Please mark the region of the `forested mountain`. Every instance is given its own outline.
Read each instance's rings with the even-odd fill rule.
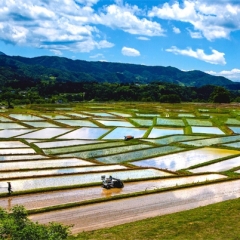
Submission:
[[[31,86],[37,81],[42,81],[52,79],[58,82],[93,82],[102,83],[104,82],[126,84],[124,83],[147,84],[154,82],[164,82],[173,83],[181,86],[198,87],[211,84],[211,85],[238,88],[239,85],[223,77],[213,76],[197,70],[185,72],[173,67],[151,66],[121,63],[101,62],[91,62],[79,60],[72,60],[67,58],[50,56],[44,56],[31,58],[27,58],[18,56],[8,56],[1,52],[0,53],[0,86],[5,86],[10,83],[23,86],[27,85]]]

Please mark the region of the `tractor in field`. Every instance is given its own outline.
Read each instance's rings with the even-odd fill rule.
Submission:
[[[101,177],[102,183],[102,187],[106,189],[115,188],[123,188],[124,186],[123,182],[120,179],[114,178],[111,176],[107,177],[107,179],[105,175],[104,175],[102,176]]]

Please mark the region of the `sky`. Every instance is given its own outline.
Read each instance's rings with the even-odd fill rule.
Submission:
[[[76,60],[117,62],[155,66],[172,66],[184,71],[200,70],[213,75],[223,76],[233,81],[240,82],[240,0],[6,0],[0,0],[0,51],[11,56],[35,57],[40,56],[57,56],[70,58]]]

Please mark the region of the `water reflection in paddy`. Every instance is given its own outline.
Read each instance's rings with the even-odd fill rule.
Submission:
[[[185,125],[182,119],[177,119],[161,118],[157,118],[157,122],[156,125],[160,125],[175,126],[185,126]]]
[[[36,155],[11,155],[1,156],[0,154],[0,161],[12,161],[27,160],[40,159],[38,160],[44,159],[49,157],[41,155],[34,154]]]
[[[153,120],[147,119],[142,119],[138,118],[140,119],[134,118],[131,119],[131,120],[136,123],[140,125],[141,126],[152,126],[153,124]]]
[[[17,129],[22,128],[26,128],[26,127],[21,125],[17,123],[1,123],[0,121],[0,129],[13,129],[13,128]]]
[[[40,120],[44,120],[43,118],[28,114],[10,114],[9,116],[19,120],[26,121],[31,121]]]
[[[75,152],[80,151],[91,150],[102,149],[112,147],[121,146],[126,144],[122,141],[123,142],[108,142],[93,144],[89,145],[85,145],[71,146],[55,148],[47,149],[43,149],[44,153],[47,154],[63,154]]]
[[[136,116],[143,117],[157,117],[158,116],[159,117],[161,115],[157,114],[146,114],[140,113],[136,113]]]
[[[32,129],[8,129],[0,131],[0,138],[5,138],[16,137],[16,136],[24,134],[30,132],[35,131]]]
[[[21,138],[28,138],[41,139],[45,139],[52,138],[65,133],[71,131],[71,129],[65,128],[46,128],[38,131],[34,131],[36,132],[26,134],[21,136]]]
[[[177,136],[172,136],[166,137],[159,139],[143,139],[141,140],[151,142],[157,144],[166,145],[171,143],[176,142],[187,140],[192,140],[206,138],[202,136],[195,136],[179,135],[175,135]]]
[[[41,121],[37,122],[24,122],[24,123],[33,127],[39,128],[54,127],[58,127],[58,126],[48,122],[43,121],[39,122]]]
[[[84,112],[84,113],[96,116],[103,117],[115,117],[115,116],[109,113],[95,112]]]
[[[195,133],[199,133],[214,134],[226,134],[219,129],[220,128],[214,127],[192,127],[192,132]]]
[[[133,165],[144,167],[154,167],[158,168],[167,169],[174,171],[182,169],[188,168],[191,166],[205,162],[233,155],[238,154],[240,153],[240,151],[211,148],[202,148],[200,149],[192,150],[179,153],[172,154],[170,155],[157,157],[149,159],[144,159],[146,160],[132,162]]]
[[[146,131],[146,129],[129,128],[119,127],[118,127],[115,129],[103,138],[104,139],[124,139],[124,136],[131,135],[135,137],[133,138],[142,138]]]
[[[110,129],[100,128],[93,128],[83,127],[81,128],[76,130],[62,136],[57,139],[97,139],[103,135],[103,134],[107,133]]]
[[[125,170],[119,171],[113,170],[109,172],[91,173],[81,174],[67,175],[52,177],[42,177],[29,179],[15,180],[11,180],[12,186],[15,191],[24,191],[34,189],[38,189],[52,187],[56,187],[76,185],[82,184],[95,183],[101,183],[101,175],[107,175],[107,176],[111,175],[116,178],[119,178],[123,180],[151,178],[152,177],[169,176],[174,175],[169,173],[162,171],[154,169],[141,169],[139,170]],[[6,186],[6,181],[0,181],[0,186]],[[6,192],[6,189],[0,188],[0,192]]]
[[[240,167],[240,157],[236,157],[228,160],[226,160],[216,163],[201,167],[193,169],[190,169],[189,171],[194,173],[207,172],[219,172],[226,171],[233,168],[238,167]]]
[[[89,117],[89,116],[79,113],[66,113],[69,115],[81,118],[85,118]]]
[[[94,150],[90,151],[80,152],[74,152],[70,154],[62,155],[63,156],[71,156],[83,158],[87,159],[88,158],[93,158],[101,156],[103,156],[120,153],[129,151],[133,151],[137,150],[151,147],[150,145],[138,144],[138,145],[120,146],[121,147],[116,146],[111,148]]]
[[[33,149],[29,148],[24,148],[14,149],[10,148],[12,149],[0,149],[0,155],[15,154],[34,154],[35,152]]]
[[[97,121],[106,126],[113,126],[128,127],[134,127],[131,123],[124,121],[115,121],[101,120],[97,120]]]
[[[126,169],[126,167],[125,166],[117,165],[109,165],[107,166],[92,166],[68,168],[53,169],[45,170],[39,170],[21,171],[5,172],[1,172],[1,174],[0,179],[13,178],[29,177],[38,176],[54,175],[63,174],[71,174],[80,173],[95,172],[99,172],[113,170]]]
[[[53,159],[49,160],[44,159],[31,161],[24,161],[6,162],[2,162],[0,166],[0,170],[3,171],[9,170],[28,169],[48,168],[67,167],[79,166],[90,165],[94,165],[91,162],[80,159],[74,158],[64,158],[62,159]]]
[[[101,142],[103,141],[89,140],[69,140],[65,141],[61,140],[63,141],[57,141],[45,142],[41,142],[37,143],[35,142],[34,144],[41,148],[46,148],[44,149],[50,148],[65,147],[70,146],[81,145],[92,144]]]
[[[8,118],[1,116],[0,117],[0,121],[5,122],[12,122],[12,120]]]
[[[208,127],[212,126],[212,122],[208,121],[209,120],[195,119],[186,119],[187,123],[192,126],[204,126]]]
[[[56,114],[57,115],[52,114],[54,115],[47,114],[43,114],[41,115],[47,118],[54,119],[52,120],[59,119],[69,119],[69,117],[64,115],[60,115]]]
[[[65,124],[71,126],[77,126],[92,127],[96,127],[98,126],[93,123],[89,121],[85,120],[54,120],[57,122]]]
[[[132,117],[132,115],[130,114],[125,113],[113,112],[109,112],[111,113],[118,116],[125,117]]]
[[[130,161],[139,159],[146,158],[154,156],[161,155],[178,151],[182,150],[183,149],[175,146],[161,146],[163,147],[158,147],[141,150],[130,152],[117,154],[103,157],[96,158],[99,162],[108,163],[117,163]]]
[[[29,148],[29,146],[19,141],[3,141],[5,142],[0,142],[0,148]]]
[[[149,138],[155,138],[168,135],[180,134],[184,134],[184,133],[183,129],[177,128],[153,128],[151,131],[151,132],[148,137]]]
[[[240,127],[230,127],[229,125],[229,127],[234,133],[239,134],[240,134]]]

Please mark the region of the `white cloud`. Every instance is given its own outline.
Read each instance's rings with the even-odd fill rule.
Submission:
[[[191,38],[198,39],[204,38],[203,37],[202,35],[201,32],[194,32],[189,29],[187,29],[191,37]]]
[[[140,19],[136,16],[140,11],[141,13],[140,9],[136,6],[131,6],[127,4],[123,6],[113,5],[106,6],[105,9],[105,13],[101,13],[99,18],[98,19],[99,23],[112,28],[118,28],[122,30],[131,34],[146,36],[162,36],[164,35],[164,31],[159,23],[150,21],[145,18]]]
[[[200,49],[198,49],[195,51],[190,48],[184,49],[182,50],[177,48],[177,47],[174,46],[169,49],[166,49],[167,52],[171,52],[177,55],[182,55],[192,57],[209,63],[214,64],[218,64],[225,65],[226,63],[224,56],[226,54],[217,51],[217,50],[212,49],[212,54],[208,55],[204,53],[204,50]]]
[[[100,24],[115,29],[119,29],[128,33],[142,36],[138,39],[147,40],[147,36],[164,36],[164,31],[159,23],[147,19],[145,10],[141,10],[135,5],[124,4],[121,0],[109,5],[105,5],[100,9],[96,4],[101,0],[62,0],[60,5],[59,0],[11,0],[7,1],[0,1],[0,40],[9,43],[59,51],[66,50],[74,52],[88,52],[97,49],[114,47],[114,44],[108,41],[98,28]]]
[[[132,57],[140,56],[140,52],[137,50],[133,48],[123,47],[122,50],[122,54],[126,56],[134,56]]]
[[[62,56],[63,55],[61,51],[57,50],[49,50],[52,52],[56,55],[58,56]]]
[[[183,0],[183,4],[179,4],[179,0],[170,4],[166,2],[160,7],[154,7],[149,11],[148,15],[151,17],[157,17],[163,19],[169,20],[180,21],[192,24],[195,32],[201,32],[204,37],[211,41],[217,38],[228,38],[230,33],[233,31],[240,30],[240,5],[234,5],[234,1],[220,1],[198,0]]]
[[[151,38],[143,37],[137,37],[137,39],[145,41],[149,41],[150,39]]]
[[[206,73],[217,76],[222,76],[227,78],[233,81],[235,81],[240,82],[240,69],[233,69],[228,71],[226,70],[218,72],[212,71],[206,71]]]
[[[177,34],[180,34],[181,32],[179,28],[175,27],[173,27],[173,32]]]

